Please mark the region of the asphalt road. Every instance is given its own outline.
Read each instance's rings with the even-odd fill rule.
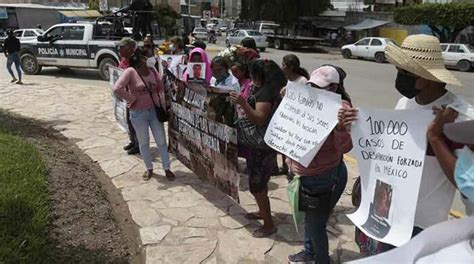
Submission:
[[[309,50],[287,51],[272,49],[268,49],[260,55],[265,58],[274,60],[280,64],[283,57],[287,54],[292,53],[298,56],[301,60],[302,66],[310,72],[315,69],[324,64],[332,64],[342,67],[347,73],[347,77],[345,83],[346,88],[352,98],[354,106],[360,107],[381,108],[392,109],[400,97],[394,87],[396,72],[395,67],[387,63],[379,64],[373,61],[361,60],[353,59],[349,60],[343,59],[341,55],[313,53]],[[39,75],[27,75],[23,78],[25,83],[33,83],[37,80],[46,82],[51,81],[67,84],[76,84],[91,85],[103,88],[109,88],[109,84],[101,79],[97,70],[85,70],[81,69],[63,70],[53,67],[45,67]],[[474,104],[474,72],[463,73],[465,72],[451,71],[465,86],[461,88],[457,87],[448,87],[448,89],[463,96],[469,103]],[[0,79],[2,80],[10,78],[5,66],[6,60],[4,56],[0,56]],[[220,49],[223,49],[223,41],[221,38],[218,44],[209,46],[209,53],[212,57],[216,55]],[[464,207],[457,196],[453,205],[453,209],[464,212]]]

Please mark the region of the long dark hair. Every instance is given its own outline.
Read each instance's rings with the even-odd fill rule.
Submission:
[[[255,50],[258,54],[258,50],[257,48],[255,39],[254,39],[250,37],[244,37],[246,38],[242,39],[241,44],[243,47]]]
[[[233,62],[232,66],[235,66],[243,72],[244,72],[244,75],[246,79],[249,79],[250,77],[249,69],[248,64],[242,63],[244,62],[236,61],[234,62]]]
[[[265,60],[255,60],[250,63],[249,70],[250,75],[254,81],[257,80],[262,83],[261,91],[264,88],[274,90],[278,92],[287,84],[287,80],[283,72],[277,63],[272,60],[268,60],[264,59]]]
[[[143,58],[143,53],[140,48],[137,48],[129,59],[129,65],[130,67],[137,68],[138,67],[140,62]]]
[[[310,77],[308,71],[300,66],[300,61],[298,57],[296,55],[292,54],[288,54],[283,57],[283,62],[290,68],[292,72],[300,76],[302,76],[309,80]]]

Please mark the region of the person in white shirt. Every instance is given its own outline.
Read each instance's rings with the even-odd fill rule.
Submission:
[[[210,83],[211,86],[227,89],[231,90],[235,92],[240,92],[240,86],[239,82],[230,72],[230,64],[225,57],[217,56],[213,58],[211,63],[212,77]]]
[[[425,35],[411,35],[406,38],[400,47],[391,44],[387,46],[385,53],[388,61],[397,67],[397,74],[395,87],[404,97],[400,99],[395,108],[400,110],[407,109],[420,109],[430,110],[434,107],[441,108],[448,105],[453,105],[460,109],[468,109],[468,104],[458,96],[446,89],[447,84],[458,86],[463,86],[452,73],[446,70],[439,41],[436,37]],[[456,189],[446,176],[430,144],[428,145],[416,209],[413,237],[424,229],[447,220]],[[356,237],[363,256],[373,255],[395,248],[391,245],[385,244],[367,237],[362,232],[356,233]],[[348,126],[357,118],[357,109],[350,109],[340,113]],[[448,145],[451,152],[463,146],[450,141]],[[460,112],[456,121],[472,119],[465,113]]]

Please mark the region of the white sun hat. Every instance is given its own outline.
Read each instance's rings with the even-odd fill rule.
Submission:
[[[437,37],[421,34],[417,35],[411,35],[405,38],[400,48],[392,43],[387,45],[385,52],[388,61],[395,66],[425,79],[437,82],[450,84],[458,86],[462,86],[459,80],[449,71],[445,67],[444,60],[442,56],[442,52],[438,38]]]

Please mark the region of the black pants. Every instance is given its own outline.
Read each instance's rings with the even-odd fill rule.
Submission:
[[[128,128],[129,126],[129,131],[128,136],[129,134],[129,139],[130,143],[134,145],[134,147],[138,148],[139,146],[138,141],[135,130],[131,122],[130,117],[130,109],[127,108],[126,114],[127,118]]]

